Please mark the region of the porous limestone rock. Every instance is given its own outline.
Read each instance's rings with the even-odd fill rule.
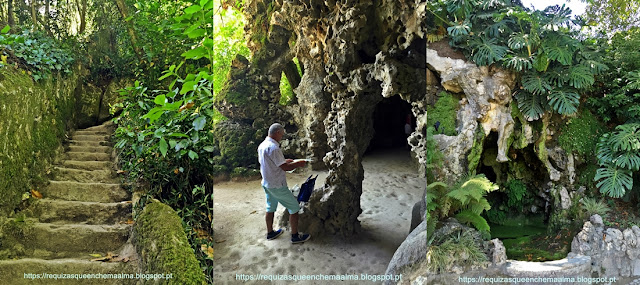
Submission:
[[[635,225],[622,231],[616,228],[605,228],[602,218],[597,214],[590,217],[590,221],[585,222],[582,230],[574,238],[571,245],[571,254],[579,254],[591,257],[592,265],[592,274],[599,276],[620,276],[625,277],[636,276],[640,276],[640,263],[639,259],[640,253],[640,228]]]

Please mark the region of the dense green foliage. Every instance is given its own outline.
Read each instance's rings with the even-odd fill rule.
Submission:
[[[451,136],[456,135],[457,133],[456,117],[457,113],[458,101],[449,93],[443,91],[440,93],[437,101],[433,107],[427,105],[427,111],[428,117],[430,122],[433,122],[432,125],[439,123],[438,129],[434,132],[445,134]]]
[[[189,5],[185,2],[156,2],[144,4],[136,3],[135,8],[140,9],[141,16],[131,16],[141,33],[148,33],[143,44],[158,53],[147,52],[140,62],[149,64],[137,73],[139,80],[136,84],[121,91],[121,102],[115,108],[122,108],[122,115],[114,120],[119,125],[115,135],[117,140],[116,147],[120,153],[122,169],[128,172],[129,179],[149,186],[140,206],[151,198],[157,198],[174,208],[183,220],[187,236],[208,278],[212,278],[213,256],[202,250],[214,246],[211,234],[213,224],[212,209],[213,205],[212,180],[213,124],[213,55],[211,51],[213,46],[213,32],[210,19],[213,15],[213,0],[201,0]],[[177,40],[177,46],[167,46],[167,40]],[[158,62],[158,67],[150,72],[154,62]],[[161,35],[164,30],[174,31],[166,35]],[[140,19],[145,15],[156,15],[145,19]]]
[[[633,180],[632,173],[640,170],[640,123],[630,123],[617,126],[614,132],[604,134],[598,144],[597,156],[601,167],[597,171],[594,180],[599,181],[597,185],[601,192],[615,198],[621,197],[633,187]]]
[[[576,33],[570,29],[573,24],[569,17],[570,9],[553,5],[542,11],[527,12],[521,6],[512,6],[510,1],[465,1],[442,0],[428,2],[427,9],[434,17],[430,26],[436,28],[430,33],[437,36],[446,27],[451,45],[460,49],[479,66],[498,64],[520,73],[520,81],[521,87],[515,95],[521,112],[529,120],[537,120],[550,109],[559,114],[571,114],[576,112],[579,104],[580,94],[590,87],[595,81],[594,76],[606,70],[606,65],[601,64],[598,55],[578,40]]]
[[[448,217],[454,217],[461,222],[471,224],[486,235],[490,229],[486,220],[480,216],[484,211],[488,211],[491,207],[485,197],[487,193],[499,188],[483,175],[474,175],[462,178],[456,183],[450,186],[441,182],[434,182],[427,185],[427,225],[428,227],[427,234],[429,238],[429,227],[435,228],[435,223]]]
[[[620,31],[624,31],[630,28],[640,26],[640,1],[636,0],[582,0],[580,1],[588,3],[585,13],[583,16],[587,23],[593,26],[596,26],[598,32],[606,35]]]

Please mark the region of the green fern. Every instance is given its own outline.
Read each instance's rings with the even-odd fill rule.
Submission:
[[[491,65],[491,64],[500,60],[507,54],[508,48],[497,44],[497,38],[480,37],[479,39],[475,39],[470,42],[470,45],[472,49],[472,56],[471,58],[477,65],[482,66]]]
[[[625,192],[631,189],[633,185],[633,181],[630,170],[622,169],[612,166],[606,166],[608,167],[598,169],[594,178],[594,181],[599,181],[596,186],[600,189],[600,192],[614,198],[619,198],[623,196]]]
[[[516,94],[516,99],[518,103],[518,107],[521,112],[527,120],[531,121],[536,120],[540,118],[544,112],[547,105],[546,96],[542,96],[533,94],[523,90],[519,90]]]
[[[460,222],[472,224],[474,227],[480,231],[489,232],[490,228],[486,220],[478,214],[475,213],[469,210],[463,210],[454,217]]]
[[[568,90],[558,89],[551,92],[549,96],[549,103],[554,110],[558,113],[564,115],[572,114],[576,112],[579,104],[580,95],[572,90]]]

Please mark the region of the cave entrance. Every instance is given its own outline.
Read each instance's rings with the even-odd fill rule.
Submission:
[[[365,152],[365,155],[375,151],[393,149],[409,151],[407,140],[408,135],[405,132],[405,125],[409,122],[410,134],[415,128],[416,120],[411,111],[411,106],[408,102],[401,99],[398,94],[389,98],[385,98],[376,105],[372,117],[374,134]]]
[[[532,144],[519,150],[512,146],[507,153],[508,162],[496,162],[498,151],[498,134],[492,131],[484,140],[483,150],[478,165],[475,170],[477,174],[483,174],[491,181],[499,185],[499,190],[488,193],[486,197],[491,206],[490,210],[482,213],[490,227],[491,238],[498,238],[504,243],[508,259],[527,261],[545,261],[563,259],[570,249],[571,241],[565,237],[574,237],[576,233],[564,228],[561,235],[556,232],[549,234],[548,221],[551,210],[551,197],[543,191],[548,180],[543,179],[548,176],[545,166],[536,155]]]

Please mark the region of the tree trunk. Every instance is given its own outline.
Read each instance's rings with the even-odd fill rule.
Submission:
[[[45,11],[44,22],[47,33],[51,34],[50,23],[50,1],[52,0],[45,0],[46,6]]]
[[[83,34],[86,28],[86,17],[87,1],[85,0],[77,0],[76,3],[76,7],[77,7],[80,18],[80,26],[78,31],[78,35]]]
[[[13,5],[13,0],[8,0],[8,6],[7,10],[8,18],[8,23],[11,28],[12,28],[15,26],[15,22],[13,10],[14,10]]]
[[[35,29],[37,30],[38,26],[38,23],[36,13],[35,4],[35,0],[31,0],[30,2],[31,14],[33,24]]]
[[[121,15],[123,20],[127,22],[127,30],[130,37],[131,43],[134,50],[140,61],[143,61],[142,52],[137,45],[137,37],[135,31],[133,27],[133,23],[132,21],[126,21],[128,15],[127,9],[124,0],[114,0],[115,4],[116,4]]]

